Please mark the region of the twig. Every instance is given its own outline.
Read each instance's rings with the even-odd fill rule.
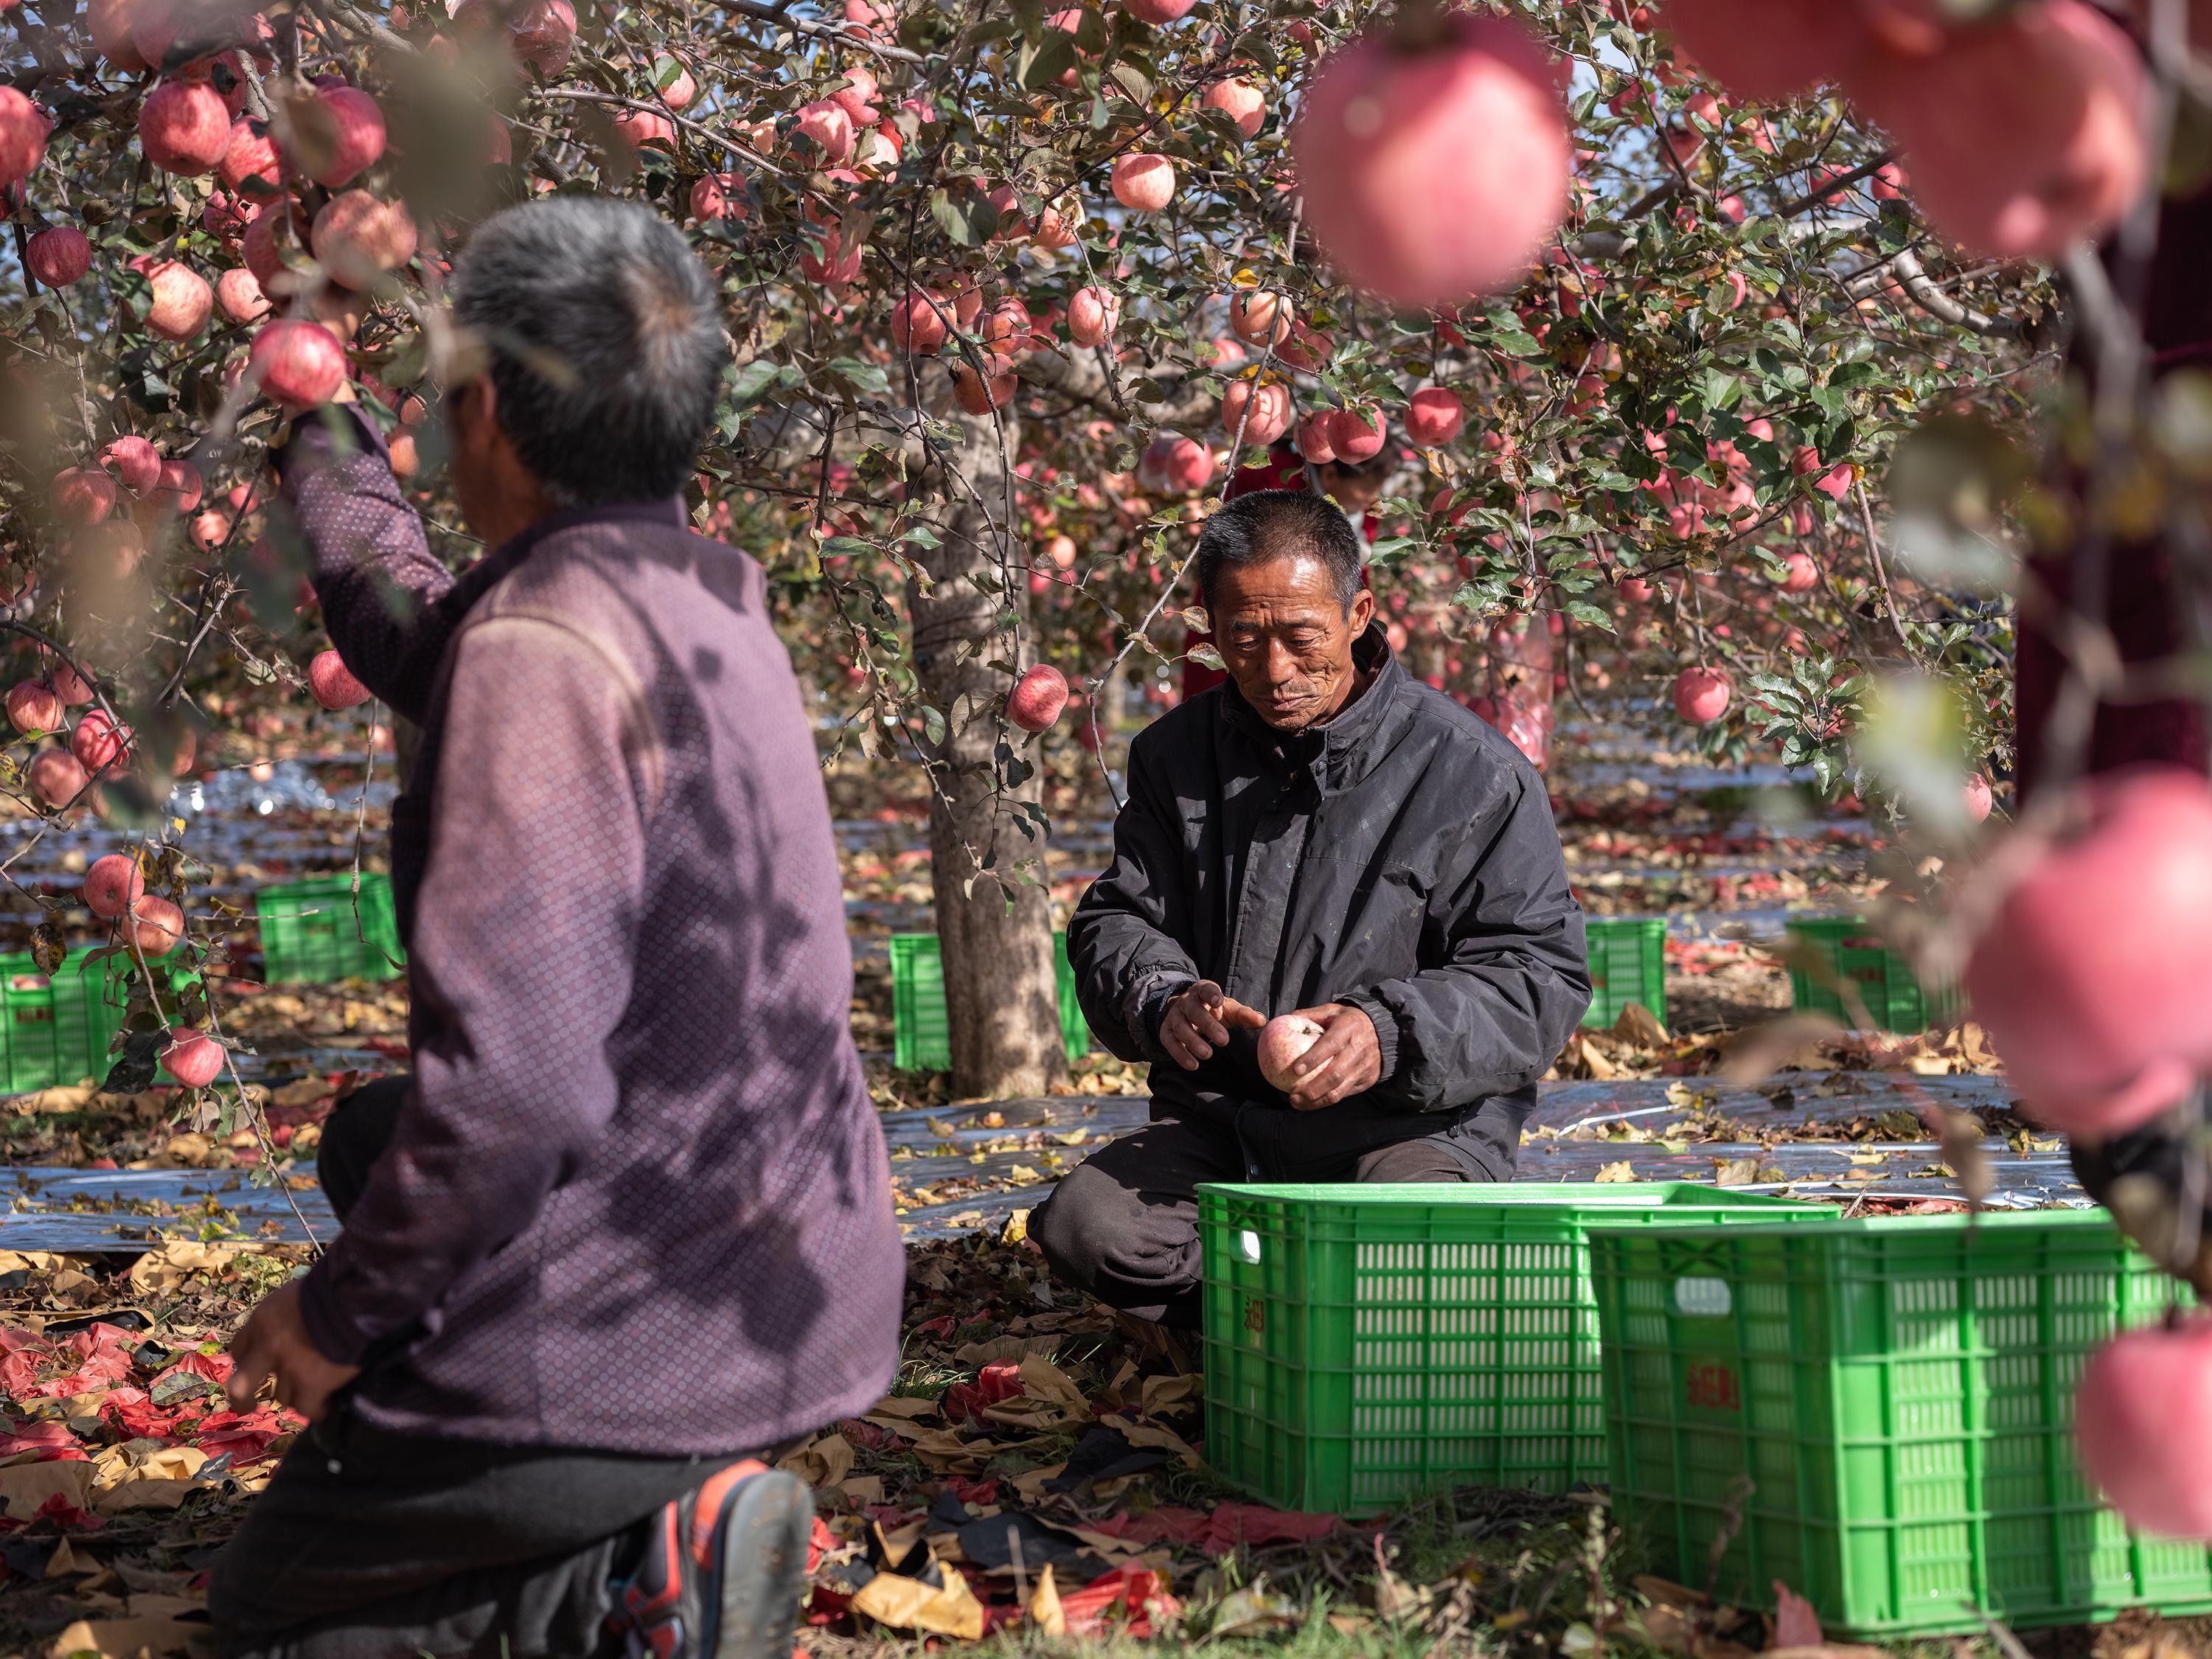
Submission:
[[[1855,497],[1875,576],[1889,619],[1908,658],[1924,667],[1901,619],[1882,558],[1879,538],[1863,479],[1853,479]]]

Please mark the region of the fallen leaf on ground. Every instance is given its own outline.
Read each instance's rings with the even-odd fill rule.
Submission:
[[[1048,1636],[1059,1637],[1066,1634],[1066,1620],[1057,1590],[1053,1566],[1047,1563],[1039,1573],[1025,1609],[1029,1620]]]
[[[955,1570],[942,1569],[945,1583],[941,1589],[890,1572],[878,1572],[853,1596],[852,1610],[893,1628],[917,1630],[970,1641],[981,1638],[987,1615],[963,1576]]]
[[[0,1503],[3,1503],[7,1519],[25,1522],[35,1518],[51,1500],[58,1495],[75,1509],[86,1510],[94,1481],[94,1466],[88,1461],[46,1461],[0,1468]]]
[[[80,1620],[68,1626],[56,1638],[49,1651],[53,1659],[69,1659],[69,1656],[90,1653],[102,1656],[104,1659],[138,1659],[141,1655],[159,1656],[179,1652],[212,1652],[212,1629],[204,1624],[194,1625],[167,1618],[128,1618],[94,1621]]]
[[[138,1258],[129,1273],[130,1282],[143,1295],[172,1294],[196,1274],[204,1273],[220,1277],[229,1273],[244,1250],[239,1246],[203,1243],[193,1241],[171,1240]]]
[[[844,1480],[854,1467],[854,1449],[842,1435],[832,1433],[815,1437],[787,1455],[776,1467],[817,1487],[836,1485]]]
[[[1080,1637],[1102,1634],[1119,1623],[1131,1638],[1141,1639],[1158,1633],[1181,1618],[1182,1603],[1168,1591],[1164,1579],[1149,1570],[1122,1566],[1102,1576],[1080,1589],[1060,1597],[1067,1635]]]
[[[1771,1583],[1777,1599],[1773,1644],[1776,1648],[1789,1649],[1821,1646],[1825,1639],[1819,1616],[1812,1603],[1778,1578]]]

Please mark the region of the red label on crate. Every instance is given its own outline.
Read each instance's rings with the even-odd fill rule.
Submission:
[[[1255,1334],[1264,1334],[1266,1321],[1266,1304],[1262,1299],[1248,1297],[1245,1304],[1243,1322],[1246,1328]]]
[[[1717,1360],[1692,1360],[1685,1371],[1686,1404],[1692,1408],[1717,1411],[1740,1412],[1742,1405],[1737,1374],[1733,1367]]]

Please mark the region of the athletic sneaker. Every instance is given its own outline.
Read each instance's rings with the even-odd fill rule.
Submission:
[[[814,1513],[810,1491],[798,1478],[748,1459],[717,1472],[695,1491],[665,1506],[653,1519],[651,1540],[638,1571],[617,1589],[617,1612],[610,1620],[626,1638],[632,1659],[791,1659],[800,1600],[805,1593]]]

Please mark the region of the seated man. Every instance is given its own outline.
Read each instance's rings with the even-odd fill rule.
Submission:
[[[1568,1040],[1590,1000],[1583,929],[1539,775],[1500,733],[1398,666],[1374,617],[1352,528],[1339,509],[1313,495],[1275,490],[1240,495],[1207,522],[1197,553],[1198,581],[1231,681],[1170,711],[1133,743],[1112,866],[1084,896],[1067,931],[1079,998],[1091,1027],[1117,1055],[1152,1062],[1152,1123],[1074,1169],[1031,1218],[1030,1231],[1060,1276],[1116,1307],[1176,1327],[1198,1324],[1200,1276],[1194,1188],[1203,1181],[1508,1181],[1537,1080]],[[1269,1017],[1297,1011],[1323,1026],[1293,1093],[1279,1092],[1260,1073],[1255,1036]]]
[[[325,1126],[321,1173],[344,1231],[308,1272],[264,1300],[234,1342],[231,1400],[248,1405],[264,1382],[310,1420],[212,1572],[210,1609],[224,1652],[321,1659],[645,1653],[666,1659],[788,1659],[812,1523],[805,1487],[752,1460],[880,1398],[895,1367],[902,1267],[884,1142],[848,1031],[850,960],[829,808],[801,697],[751,559],[688,531],[683,498],[728,361],[714,283],[673,227],[637,205],[566,195],[507,210],[474,230],[452,279],[456,323],[483,355],[442,400],[459,509],[489,552],[456,580],[433,554],[370,423],[337,406],[300,421],[279,466],[331,635],[352,672],[423,735],[392,818],[392,874],[410,961],[412,1075],[349,1097]]]

